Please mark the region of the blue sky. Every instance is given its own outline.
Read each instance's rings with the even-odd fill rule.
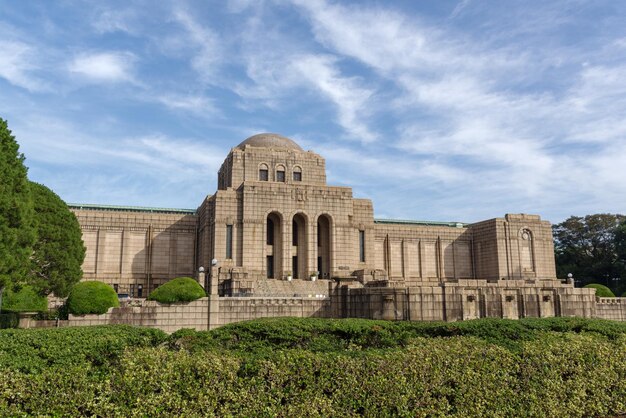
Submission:
[[[355,196],[373,199],[376,217],[474,222],[511,213],[536,213],[556,224],[571,215],[626,212],[626,1],[447,1],[341,2],[317,0],[269,1],[113,1],[105,2],[0,0],[0,117],[6,118],[25,155],[31,179],[48,185],[68,202],[195,208],[216,189],[216,173],[229,149],[256,132],[277,132],[326,157],[329,184],[353,187]]]

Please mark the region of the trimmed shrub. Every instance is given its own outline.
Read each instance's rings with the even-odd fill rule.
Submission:
[[[615,295],[609,288],[605,286],[600,284],[593,283],[585,286],[583,287],[586,288],[591,288],[596,289],[596,296],[599,297],[615,297]]]
[[[192,352],[221,351],[228,353],[236,352],[246,356],[264,357],[282,349],[302,349],[314,352],[347,352],[355,354],[369,350],[406,348],[417,338],[430,338],[463,336],[474,337],[514,352],[521,352],[524,343],[541,339],[546,332],[592,334],[613,340],[626,337],[626,322],[578,318],[527,318],[516,320],[488,318],[450,323],[441,322],[382,321],[362,319],[286,318],[264,318],[249,321],[234,323],[209,331],[180,330],[172,334],[169,339],[170,348],[185,349]]]
[[[119,307],[119,301],[116,293],[112,287],[104,283],[97,281],[86,281],[77,284],[73,287],[67,301],[69,312],[75,315],[96,314],[103,314],[107,312],[110,307]]]
[[[43,312],[47,310],[48,305],[46,297],[39,294],[30,286],[23,286],[21,289],[13,291],[9,288],[6,289],[3,295],[2,302],[2,311],[11,312]]]
[[[206,296],[204,289],[200,286],[198,282],[191,278],[185,277],[180,277],[172,280],[160,286],[151,293],[148,298],[150,300],[155,300],[161,303],[169,304],[179,302],[187,302],[196,300]]]
[[[168,336],[162,331],[157,329],[143,328],[126,325],[76,327],[41,329],[14,329],[0,331],[0,376],[9,370],[19,371],[29,374],[35,374],[50,369],[65,369],[72,366],[82,367],[93,366],[113,366],[126,348],[135,347],[155,347],[162,343]]]

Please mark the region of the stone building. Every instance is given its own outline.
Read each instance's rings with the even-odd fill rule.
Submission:
[[[413,289],[411,294],[443,294],[442,298],[432,297],[441,303],[451,291],[455,294],[445,309],[457,309],[455,317],[488,316],[490,293],[500,302],[516,294],[515,316],[540,316],[540,302],[552,302],[561,293],[590,293],[556,280],[551,225],[536,215],[515,214],[471,224],[377,219],[371,201],[354,197],[351,188],[327,185],[324,158],[312,151],[305,151],[293,140],[274,134],[260,134],[250,137],[230,150],[219,171],[217,191],[206,197],[196,210],[83,205],[70,205],[81,225],[87,252],[83,267],[85,279],[97,279],[111,284],[119,292],[142,298],[160,284],[179,276],[197,277],[200,270],[207,269],[207,279],[219,284],[220,296],[280,296],[325,295],[340,287],[353,290],[354,300],[361,300],[367,288],[378,289],[367,294],[382,294],[382,289]],[[373,316],[357,308],[344,306],[345,316]],[[507,316],[500,305],[500,316]],[[557,314],[553,305],[550,312]]]

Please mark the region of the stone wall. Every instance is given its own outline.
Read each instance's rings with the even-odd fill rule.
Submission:
[[[35,321],[28,317],[20,318],[20,327],[27,328],[125,324],[156,328],[170,333],[182,328],[192,328],[200,331],[211,329],[231,323],[267,317],[293,317],[352,318],[423,321],[458,321],[489,317],[515,319],[526,317],[582,317],[626,321],[626,298],[596,298],[593,289],[575,288],[557,281],[550,283],[551,287],[535,286],[530,283],[489,283],[479,280],[474,280],[467,283],[446,283],[442,285],[407,288],[331,286],[330,297],[222,297],[212,296],[187,303],[165,305],[152,301],[142,301],[140,306],[126,306],[110,309],[108,313],[101,315],[70,316],[68,321]]]
[[[597,298],[595,317],[602,319],[626,321],[626,300],[625,296],[620,298]]]
[[[374,267],[379,270],[385,270],[390,280],[404,282],[406,286],[413,286],[421,282],[438,282],[442,279],[461,279],[474,277],[472,257],[472,234],[470,229],[460,226],[449,226],[425,225],[387,221],[379,221],[375,223],[374,252]]]
[[[271,297],[265,298],[235,297],[219,298],[220,309],[219,313],[220,317],[220,325],[260,318],[273,317],[297,317],[301,318],[310,317],[323,317],[327,318],[332,317],[331,312],[331,303],[330,298],[287,298]]]
[[[82,267],[85,280],[99,280],[116,287],[117,293],[127,293],[132,296],[145,297],[151,290],[173,278],[183,276],[193,276],[195,270],[197,218],[194,214],[183,211],[170,210],[121,208],[93,207],[85,205],[70,207],[76,216],[82,229],[82,238],[86,248],[86,255]]]
[[[83,326],[123,324],[155,328],[171,333],[182,328],[190,328],[202,331],[231,323],[259,318],[274,317],[331,317],[331,303],[329,297],[304,297],[300,298],[274,297],[260,298],[242,297],[213,298],[216,303],[210,313],[211,298],[203,298],[192,302],[167,305],[152,301],[141,301],[141,306],[124,306],[117,308],[111,308],[106,314],[98,315],[70,316],[68,321],[62,321],[57,325],[55,321],[30,321],[29,324],[24,323],[23,327]]]
[[[156,328],[170,333],[182,328],[192,328],[200,331],[208,329],[209,306],[207,297],[191,302],[168,305],[159,303],[155,301],[143,301],[141,306],[125,306],[117,308],[111,308],[106,314],[100,315],[69,316],[69,326],[79,326],[124,324]]]
[[[337,287],[332,294],[337,300],[337,311],[341,317],[348,317],[424,321],[456,321],[490,317],[499,318],[518,319],[524,317],[576,316],[589,318],[596,317],[596,307],[610,302],[601,302],[597,304],[593,289],[576,288],[558,281],[543,281],[541,285],[523,280],[505,280],[493,282],[482,280],[461,280],[455,283],[448,282],[437,285],[424,283],[418,287],[402,288],[381,287],[377,288],[363,288]],[[616,305],[612,308],[599,308],[617,318],[620,314]]]

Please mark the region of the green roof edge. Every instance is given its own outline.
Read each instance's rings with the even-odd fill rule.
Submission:
[[[413,225],[436,226],[440,226],[462,228],[466,227],[470,224],[459,222],[452,222],[430,221],[407,220],[395,219],[389,219],[375,218],[373,223],[388,224],[404,224]]]
[[[138,206],[125,206],[111,205],[89,204],[67,203],[68,207],[72,209],[77,209],[115,211],[146,212],[147,213],[165,213],[188,214],[196,214],[196,209],[172,208],[144,207]],[[393,219],[375,218],[373,222],[383,224],[399,224],[452,227],[461,228],[468,226],[470,224],[458,222],[425,221],[413,220]]]
[[[87,204],[67,203],[68,207],[72,209],[77,209],[113,211],[145,212],[148,213],[164,213],[187,214],[196,214],[196,209],[172,208],[162,208],[150,207],[130,206],[105,205],[93,204]]]

